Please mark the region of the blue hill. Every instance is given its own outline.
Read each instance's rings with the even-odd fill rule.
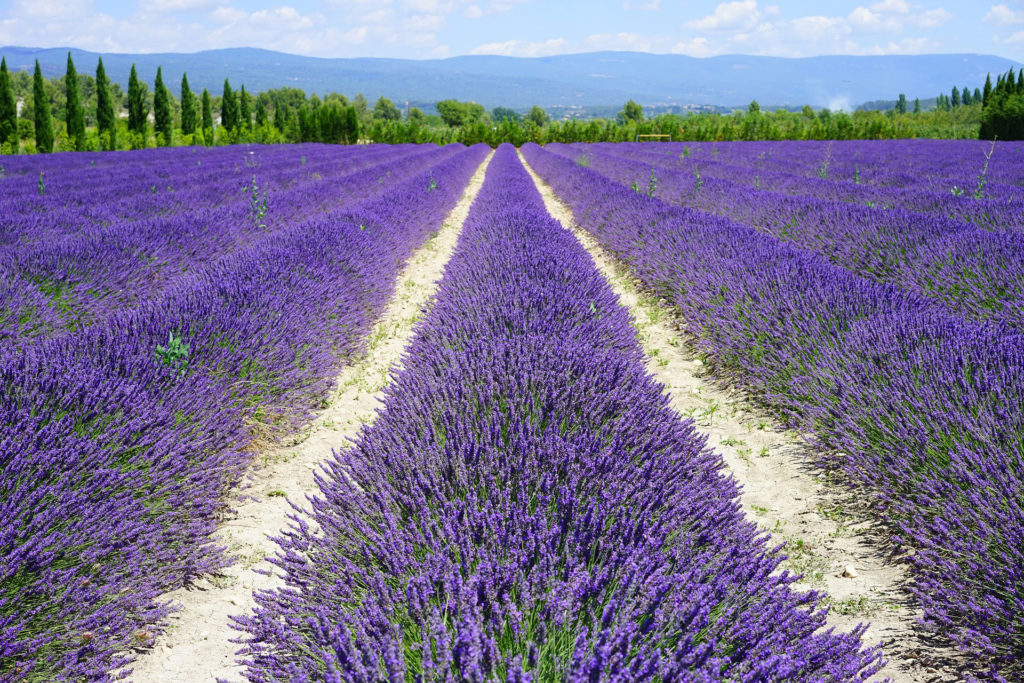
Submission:
[[[737,55],[703,58],[630,52],[598,52],[534,58],[463,56],[439,60],[413,60],[366,58],[329,59],[300,56],[252,48],[235,48],[194,53],[102,54],[108,75],[126,88],[131,63],[135,63],[142,79],[151,83],[158,65],[163,67],[165,81],[175,90],[182,73],[187,71],[192,89],[219,93],[226,76],[236,88],[244,83],[251,93],[286,85],[321,94],[334,91],[352,96],[361,91],[372,101],[382,94],[398,102],[431,103],[448,98],[477,101],[488,107],[502,105],[521,109],[536,104],[548,107],[619,106],[630,97],[645,105],[699,105],[744,106],[754,98],[764,105],[851,107],[869,100],[894,99],[899,92],[922,99],[950,91],[953,86],[981,87],[987,73],[997,74],[1022,65],[998,56],[970,54],[863,56],[826,56],[796,59]],[[0,47],[12,70],[31,69],[37,58],[46,76],[63,74],[68,48]],[[78,71],[91,73],[100,54],[71,48]]]

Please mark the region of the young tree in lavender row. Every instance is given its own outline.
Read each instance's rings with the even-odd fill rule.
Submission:
[[[237,101],[234,93],[229,83],[228,79],[225,78],[222,96],[221,109],[221,123],[222,127],[229,131],[234,132],[238,123],[238,114]]]
[[[212,104],[210,94],[205,87],[201,97],[202,121],[202,128],[204,143],[208,146],[213,145],[213,125]]]
[[[237,98],[238,104],[238,125],[241,131],[249,131],[252,127],[251,116],[250,97],[243,84],[240,88]]]
[[[161,67],[158,67],[154,87],[154,108],[155,130],[158,146],[169,146],[172,142],[172,122],[169,99],[169,94],[163,82]]]
[[[67,59],[67,67],[65,80],[66,96],[66,123],[68,136],[73,139],[76,152],[85,150],[85,128],[84,109],[80,97],[78,76],[69,51]]]
[[[38,60],[36,60],[33,81],[33,96],[34,128],[37,151],[41,153],[48,153],[52,152],[54,137],[49,98],[46,93],[44,81]]]
[[[196,130],[196,106],[195,95],[191,90],[187,78],[187,74],[183,74],[181,84],[181,130],[183,135],[194,135]]]
[[[116,147],[116,132],[113,102],[110,92],[109,83],[101,58],[99,58],[96,74],[97,112],[96,110],[97,127],[106,149],[113,151]]]
[[[17,151],[18,142],[17,121],[17,108],[12,86],[10,75],[8,71],[5,58],[0,58],[0,147],[6,144],[10,145],[12,153]]]

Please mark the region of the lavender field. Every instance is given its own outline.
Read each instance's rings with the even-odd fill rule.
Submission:
[[[290,527],[265,530],[280,547],[272,561],[282,587],[255,592],[255,606],[212,628],[233,630],[241,674],[250,681],[864,681],[885,678],[887,651],[862,625],[844,632],[827,627],[828,595],[802,589],[783,563],[787,552],[740,507],[741,484],[693,420],[670,409],[666,389],[650,374],[633,319],[579,240],[548,213],[523,160],[571,210],[576,224],[659,298],[710,368],[814,444],[815,466],[855,493],[881,530],[879,546],[911,571],[907,599],[924,611],[919,629],[968,654],[973,677],[1009,680],[1022,674],[1024,634],[1024,144],[895,140],[891,142],[556,144],[498,148],[475,199],[463,193],[491,150],[483,146],[247,146],[2,158],[0,203],[0,681],[107,680],[130,676],[133,660],[164,643],[175,592],[234,561],[213,536],[264,450],[309,425],[334,393],[340,371],[373,349],[369,337],[388,302],[402,293],[403,267],[431,243],[459,201],[472,200],[437,292],[415,321],[377,412],[350,446],[339,442],[319,465],[314,496],[296,500]]]

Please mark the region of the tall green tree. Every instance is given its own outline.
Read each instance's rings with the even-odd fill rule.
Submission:
[[[211,96],[205,87],[201,96],[201,106],[202,126],[204,141],[206,145],[212,145],[213,141],[213,120]]]
[[[527,120],[533,122],[535,126],[542,127],[549,122],[549,117],[546,111],[538,105],[533,105],[527,115]]]
[[[154,84],[154,126],[157,137],[157,144],[161,146],[169,146],[172,142],[172,119],[168,92],[163,82],[162,75],[162,70],[159,65]]]
[[[187,74],[183,74],[181,84],[181,96],[180,100],[181,110],[181,130],[183,135],[194,135],[196,128],[196,106],[195,95],[191,90],[187,78]]]
[[[227,131],[234,131],[237,126],[238,120],[238,110],[235,95],[230,86],[228,79],[225,79],[222,96],[221,109],[221,124]]]
[[[897,113],[905,114],[907,110],[907,99],[905,93],[900,93],[898,97],[896,108]]]
[[[49,98],[46,93],[44,81],[38,60],[36,60],[33,81],[33,95],[34,129],[37,151],[43,153],[51,153],[53,147],[54,135]]]
[[[257,102],[255,113],[255,126],[258,128],[262,128],[268,124],[268,117],[266,107],[264,102],[262,99]]]
[[[130,73],[128,91],[128,129],[137,135],[139,139],[133,141],[133,145],[145,146],[148,127],[148,113],[147,88],[138,78],[136,69],[133,63]]]
[[[116,149],[116,132],[113,101],[111,96],[109,83],[101,57],[99,59],[96,71],[97,121],[97,127],[102,137],[106,136],[104,140],[105,147],[109,150]]]
[[[961,104],[961,98],[959,89],[955,86],[953,86],[951,94],[951,107],[959,107]]]
[[[12,152],[16,152],[18,145],[17,114],[17,107],[14,95],[11,78],[7,67],[5,58],[0,58],[0,145],[10,143]]]
[[[965,106],[969,105],[973,103],[971,92],[969,88],[965,86],[962,91],[961,96],[961,103]]]
[[[921,111],[921,107],[920,100],[919,98],[915,98],[913,112],[915,114],[919,114]]]
[[[67,59],[65,83],[66,95],[66,124],[68,136],[73,139],[76,151],[85,151],[85,127],[84,110],[80,94],[78,76],[69,51]]]
[[[391,100],[381,95],[374,105],[374,117],[376,120],[395,121],[401,120],[401,112]]]
[[[640,124],[643,120],[642,106],[630,98],[624,106],[618,117],[622,122],[627,123],[631,122]],[[752,113],[761,110],[757,104],[756,101],[752,101],[748,107],[748,111]]]
[[[348,106],[345,111],[345,123],[344,127],[345,133],[345,142],[348,144],[357,144],[359,137],[359,123],[358,114],[354,106]]]
[[[238,108],[238,124],[242,130],[246,131],[251,130],[252,125],[251,118],[251,111],[248,92],[247,94],[244,84],[241,87],[237,96]]]
[[[982,93],[982,104],[984,108],[988,105],[991,94],[993,88],[990,74],[987,74],[986,79]]]

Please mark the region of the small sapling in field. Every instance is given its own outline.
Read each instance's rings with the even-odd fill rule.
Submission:
[[[174,332],[170,332],[167,345],[158,345],[156,348],[156,358],[158,362],[177,371],[179,377],[184,376],[188,367],[188,359],[190,351],[190,346],[184,343],[182,337],[178,337]]]
[[[267,226],[263,221],[269,210],[269,206],[268,191],[264,189],[261,196],[259,186],[255,174],[252,179],[252,183],[250,187],[250,214],[255,227],[260,228],[266,228]]]

